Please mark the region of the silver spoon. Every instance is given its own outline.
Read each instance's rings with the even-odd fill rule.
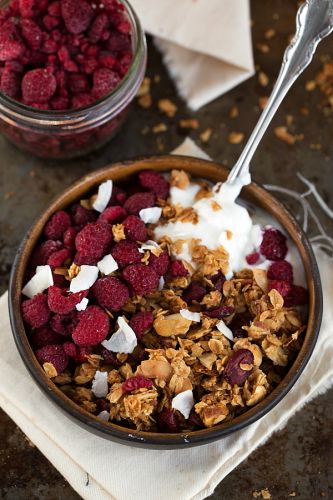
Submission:
[[[331,33],[333,29],[333,0],[307,0],[299,9],[297,13],[297,28],[295,36],[285,51],[280,73],[277,80],[270,97],[245,147],[238,160],[232,169],[227,180],[227,184],[233,183],[238,179],[244,180],[244,184],[249,182],[249,172],[250,162],[264,134],[282,101],[292,85],[310,63],[317,47],[320,41]]]

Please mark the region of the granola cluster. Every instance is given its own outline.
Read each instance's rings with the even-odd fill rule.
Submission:
[[[251,256],[252,265],[230,276],[229,255],[223,245],[211,250],[197,238],[185,241],[164,236],[156,242],[154,229],[171,221],[198,224],[198,215],[194,208],[171,203],[169,185],[161,174],[146,171],[139,174],[142,191],[131,194],[134,183],[126,191],[114,186],[102,208],[94,209],[103,198],[98,196],[67,210],[68,218],[63,216],[63,233],[40,243],[33,255],[27,278],[32,278],[22,292],[31,298],[22,301],[22,313],[33,349],[47,376],[70,398],[85,410],[106,421],[115,422],[128,428],[156,432],[172,432],[189,431],[231,420],[262,400],[280,383],[300,349],[305,328],[297,307],[305,303],[306,291],[293,285],[293,276],[284,258],[285,237],[277,230],[269,228],[255,259]],[[181,190],[188,188],[191,180],[185,172],[173,171],[169,179],[170,185]],[[212,189],[208,183],[200,182],[195,199],[212,198]],[[272,254],[272,271],[254,266],[256,261],[266,253]],[[130,236],[144,219],[145,225],[144,242]],[[181,258],[185,242],[191,259]],[[75,235],[66,247],[69,231]],[[52,219],[46,227],[49,238]],[[49,266],[50,259],[57,262],[57,266]],[[38,274],[43,271],[45,275],[38,281]],[[44,286],[48,275],[51,285]],[[86,219],[78,225],[79,217]]]

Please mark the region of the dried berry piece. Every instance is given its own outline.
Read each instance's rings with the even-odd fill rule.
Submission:
[[[78,313],[79,324],[74,329],[72,337],[76,345],[83,346],[91,346],[100,344],[107,336],[109,332],[109,317],[99,306],[91,305],[84,311]]]
[[[118,279],[117,277],[107,276],[96,281],[91,290],[94,297],[96,301],[100,306],[105,308],[112,312],[116,312],[122,309],[125,304],[129,298],[129,294],[127,286]]]
[[[199,282],[194,280],[190,283],[189,287],[185,290],[183,294],[183,299],[188,303],[192,303],[190,302],[195,301],[200,302],[206,294],[206,288]]]
[[[141,295],[145,295],[150,293],[154,291],[158,286],[159,281],[159,277],[155,270],[148,266],[141,264],[133,264],[126,267],[123,272],[123,276],[125,280],[129,283],[136,294]]]
[[[69,215],[64,211],[57,211],[51,218],[47,223],[43,231],[46,238],[50,240],[61,240],[65,231],[71,226],[71,220]]]
[[[154,206],[155,202],[155,195],[150,192],[139,192],[134,194],[127,199],[124,204],[124,208],[126,209],[128,213],[134,215],[138,215],[141,210],[147,208]]]
[[[135,333],[138,339],[141,339],[148,330],[152,327],[154,319],[152,312],[148,311],[143,311],[137,313],[130,319],[129,324]]]
[[[21,27],[22,35],[25,40],[28,44],[33,50],[37,50],[40,48],[42,41],[42,31],[36,22],[30,19],[25,18],[21,20]]]
[[[51,255],[56,252],[60,250],[63,246],[61,241],[47,240],[40,245],[36,247],[35,251],[34,251],[31,259],[30,266],[34,269],[40,265],[46,265]]]
[[[76,226],[82,226],[82,227],[89,223],[94,222],[96,221],[97,215],[93,210],[89,210],[85,208],[79,204],[76,204],[71,207],[70,211],[73,221]]]
[[[307,304],[309,300],[309,295],[308,290],[301,286],[292,285],[290,293],[284,298],[284,303],[285,307],[299,306],[303,306]]]
[[[120,268],[125,267],[130,264],[139,263],[141,259],[142,255],[139,251],[136,243],[130,241],[122,240],[114,245],[112,249],[111,248],[111,253],[113,257],[116,261]]]
[[[172,277],[185,277],[189,275],[189,273],[187,269],[185,267],[182,261],[174,260],[176,261],[172,261],[170,265],[170,273]]]
[[[111,224],[122,222],[126,217],[127,216],[127,212],[126,211],[122,206],[117,205],[115,206],[107,207],[101,214],[98,219],[98,222],[105,222]]]
[[[78,352],[78,346],[77,346],[72,342],[64,342],[63,344],[63,348],[68,357],[76,359]]]
[[[221,305],[216,308],[205,311],[204,314],[212,318],[215,318],[220,319],[225,316],[228,316],[234,313],[234,308],[229,306],[228,306]]]
[[[0,91],[10,97],[14,99],[18,97],[20,93],[20,76],[16,73],[10,70],[5,67],[3,71],[0,75]]]
[[[62,289],[55,286],[48,287],[48,305],[51,311],[55,313],[62,314],[67,314],[74,310],[76,305],[80,303],[88,294],[88,290],[70,294]]]
[[[139,180],[142,187],[151,191],[155,194],[157,198],[166,199],[169,194],[169,183],[162,174],[151,170],[146,170],[139,173]]]
[[[180,431],[179,425],[176,417],[174,413],[168,409],[164,408],[162,411],[157,414],[157,424],[160,431],[163,432],[176,433]]]
[[[107,223],[88,223],[77,235],[75,241],[76,247],[79,252],[86,257],[97,261],[103,257],[108,251],[110,244],[112,241],[112,231],[110,227]]]
[[[203,422],[199,415],[196,413],[194,409],[192,409],[189,417],[187,421],[188,423],[189,424],[195,427],[203,428],[204,427],[204,423]]]
[[[47,296],[41,293],[39,293],[32,298],[22,302],[21,308],[23,320],[27,323],[33,328],[39,328],[47,324],[50,317],[51,312],[48,306],[47,300]]]
[[[246,260],[249,265],[254,265],[258,262],[260,258],[260,254],[258,252],[254,252],[250,254],[249,253],[246,257]]]
[[[115,354],[105,348],[103,348],[101,354],[106,364],[109,364],[115,368],[118,368],[123,364],[117,359],[116,354]]]
[[[83,33],[89,26],[94,16],[94,12],[90,3],[85,0],[61,0],[61,13],[67,29],[71,33],[76,34]]]
[[[223,284],[226,280],[224,275],[220,271],[214,275],[210,277],[210,279],[214,285],[215,289],[221,292],[223,287]]]
[[[93,83],[92,94],[97,100],[103,97],[107,94],[114,90],[119,83],[121,79],[119,75],[116,72],[106,68],[100,68],[95,71],[93,77]]]
[[[22,94],[24,103],[31,104],[40,104],[47,103],[51,98],[54,94],[56,90],[57,84],[56,80],[53,74],[47,69],[36,69],[26,72],[22,80]]]
[[[68,363],[68,357],[64,350],[62,346],[58,345],[49,345],[37,350],[35,353],[37,359],[42,366],[45,363],[51,363],[57,371],[57,374],[61,374],[66,368]]]
[[[147,389],[151,388],[153,384],[151,380],[141,375],[131,377],[126,380],[122,385],[122,390],[125,392],[131,392],[137,390],[141,388],[147,388]]]
[[[145,225],[143,221],[138,217],[134,215],[129,215],[123,222],[124,229],[125,233],[127,239],[134,241],[138,241],[143,242],[147,240],[147,230]]]
[[[254,357],[252,352],[246,349],[239,349],[234,353],[228,361],[225,367],[223,374],[225,380],[231,385],[242,385],[245,381],[247,377],[251,374],[252,370],[243,370],[240,366],[241,364],[246,365],[252,365],[254,361]]]
[[[159,275],[157,276],[162,276],[166,274],[168,269],[170,259],[168,253],[164,250],[159,256],[155,256],[152,252],[149,259],[149,267],[150,267],[155,270],[155,272]]]
[[[102,12],[95,18],[92,24],[88,35],[90,42],[95,43],[97,43],[102,37],[108,28],[110,23],[109,17],[106,13]]]
[[[57,345],[62,343],[63,339],[60,335],[57,334],[51,329],[47,326],[42,327],[37,329],[32,332],[31,341],[32,345],[34,349],[39,349],[48,345]]]
[[[119,205],[123,205],[126,200],[127,196],[125,191],[117,186],[113,186],[112,193],[108,206]]]
[[[73,250],[75,249],[75,239],[78,232],[78,230],[77,229],[73,227],[70,227],[64,232],[63,237],[63,242],[66,248]]]
[[[287,253],[287,249],[286,238],[278,229],[273,228],[269,228],[264,231],[263,238],[262,242],[260,246],[260,250],[261,254],[265,256],[269,260],[276,261],[284,259]]]
[[[283,298],[287,297],[291,292],[292,288],[291,284],[287,281],[273,280],[269,280],[268,283],[268,289],[270,290],[274,289],[278,291]]]
[[[12,19],[9,19],[1,25],[0,34],[0,61],[6,61],[10,60],[19,59],[23,54],[25,50],[25,47],[20,35],[19,31],[17,27],[14,23]]]
[[[290,263],[284,260],[282,261],[273,262],[269,267],[267,273],[267,278],[270,280],[275,280],[286,281],[290,283],[294,282],[293,281],[293,269]]]
[[[47,262],[47,263],[50,267],[55,268],[63,266],[66,261],[70,259],[71,255],[71,253],[69,249],[68,248],[64,248],[53,253],[49,258]]]

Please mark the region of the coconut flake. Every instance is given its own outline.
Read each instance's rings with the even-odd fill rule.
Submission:
[[[77,276],[71,280],[70,287],[70,292],[75,293],[88,289],[94,284],[98,277],[98,267],[96,266],[82,265],[79,272]]]
[[[140,218],[145,224],[152,223],[157,223],[160,218],[162,213],[162,209],[159,207],[149,207],[151,208],[147,208],[140,210],[139,214]]]
[[[113,185],[112,180],[108,180],[99,185],[98,192],[96,199],[92,205],[95,210],[102,213],[107,206],[110,200],[112,193]]]
[[[159,291],[163,290],[165,284],[165,280],[163,276],[162,275],[159,279],[158,289]]]
[[[107,383],[108,373],[106,372],[102,372],[97,370],[95,374],[94,378],[92,382],[92,391],[97,398],[101,398],[106,397],[106,396],[108,392],[108,381]]]
[[[113,258],[111,254],[107,254],[109,255],[104,256],[102,260],[100,260],[97,264],[99,271],[105,275],[109,275],[110,274],[118,269],[118,265],[114,258]]]
[[[196,312],[189,311],[188,309],[181,309],[180,312],[181,316],[184,317],[184,318],[194,322],[199,322],[201,321],[201,317],[200,313]]]
[[[104,410],[100,412],[97,416],[97,418],[106,422],[110,421],[109,420],[110,415],[108,411],[106,410]]]
[[[172,400],[172,408],[177,410],[186,418],[184,419],[188,419],[192,408],[194,405],[194,400],[192,390],[187,390],[182,392],[175,396]]]
[[[228,339],[232,341],[234,340],[234,337],[232,332],[229,327],[225,324],[223,320],[220,320],[216,325],[217,329]]]
[[[118,323],[119,329],[112,335],[110,339],[102,342],[103,346],[110,351],[114,352],[127,353],[132,353],[137,345],[137,338],[134,331],[128,324],[123,317],[118,317],[117,321]]]
[[[156,248],[160,248],[158,244],[158,243],[154,242],[156,241],[150,240],[146,240],[148,241],[144,243],[140,246],[139,251],[141,253],[143,253],[148,250],[148,251],[152,251],[156,249]]]
[[[79,302],[76,306],[76,310],[78,311],[82,311],[86,310],[87,306],[89,302],[89,299],[85,298],[83,298],[80,303]]]
[[[42,292],[54,284],[52,272],[51,268],[48,264],[44,266],[37,266],[35,274],[24,287],[22,290],[23,294],[28,297],[31,298],[37,294]]]

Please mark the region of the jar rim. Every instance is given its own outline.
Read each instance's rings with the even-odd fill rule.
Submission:
[[[93,125],[97,120],[100,125],[101,118],[110,119],[110,114],[114,115],[118,114],[135,95],[140,85],[144,75],[144,70],[140,72],[140,66],[145,68],[147,48],[145,36],[138,16],[133,8],[127,0],[119,0],[125,7],[134,31],[135,39],[135,48],[134,55],[129,68],[117,87],[101,98],[86,106],[74,109],[62,110],[43,110],[26,105],[19,102],[0,92],[0,118],[4,118],[1,113],[4,112],[8,120],[12,122],[16,119],[22,120],[30,126],[36,126],[39,128],[44,126],[63,127],[67,129],[78,129],[83,122],[87,125],[87,117],[89,120],[89,126]],[[114,103],[105,111],[104,107],[112,102]],[[137,73],[141,73],[137,79]],[[127,94],[131,89],[130,96]]]

